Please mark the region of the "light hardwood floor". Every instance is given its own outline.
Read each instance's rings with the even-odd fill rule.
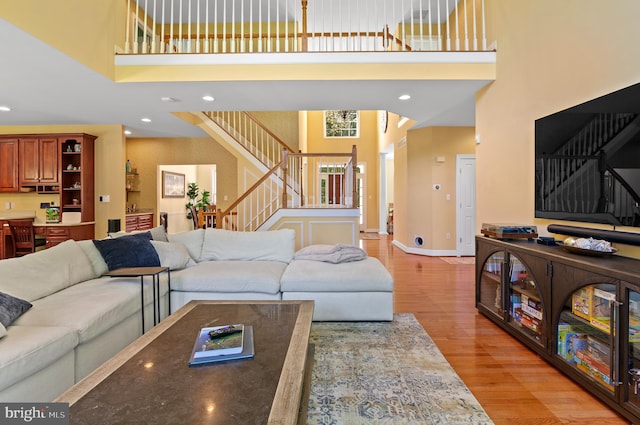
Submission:
[[[379,258],[395,278],[395,312],[412,312],[437,345],[446,358],[475,396],[496,425],[534,425],[567,424],[586,425],[625,424],[630,423],[610,409],[483,316],[475,309],[474,265],[465,264],[459,265],[450,264],[438,257],[407,254],[392,244],[392,237],[381,236],[379,240],[362,240],[361,245],[370,256]]]

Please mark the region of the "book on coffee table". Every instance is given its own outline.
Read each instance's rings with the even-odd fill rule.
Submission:
[[[231,326],[242,326],[242,331],[216,338],[211,338],[210,332],[215,332],[222,327],[206,328],[202,328],[194,345],[191,357],[189,362],[189,366],[193,366],[217,362],[240,359],[250,358],[254,357],[253,330],[252,326],[236,325]],[[215,339],[225,339],[218,343]]]

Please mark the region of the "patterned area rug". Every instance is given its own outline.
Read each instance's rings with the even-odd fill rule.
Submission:
[[[443,425],[464,424],[489,424],[493,423],[475,398],[448,363],[429,336],[412,314],[395,314],[393,322],[327,323],[313,323],[310,342],[315,343],[315,354],[308,409],[307,425],[370,425],[439,424]]]
[[[475,264],[475,257],[438,257],[441,259],[446,262],[450,264]]]

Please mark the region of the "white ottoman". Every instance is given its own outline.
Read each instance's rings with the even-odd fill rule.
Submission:
[[[315,300],[313,321],[391,321],[393,317],[393,291],[394,285],[393,278],[379,260],[368,256],[365,260],[336,264],[318,261],[300,260],[294,260],[287,266],[280,282],[283,300]]]

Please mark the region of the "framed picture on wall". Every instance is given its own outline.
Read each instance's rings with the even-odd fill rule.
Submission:
[[[183,174],[166,171],[162,171],[162,198],[185,198],[185,175]]]

